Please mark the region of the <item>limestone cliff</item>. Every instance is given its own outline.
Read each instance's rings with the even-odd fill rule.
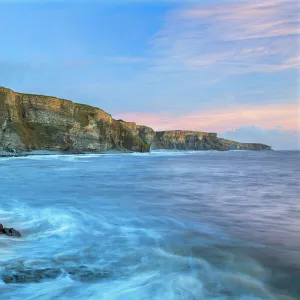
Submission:
[[[156,140],[156,132],[151,128],[146,126],[140,125],[135,124],[137,123],[131,122],[126,122],[122,120],[118,120],[122,125],[133,132],[134,134],[139,136],[143,141],[149,145],[153,144]]]
[[[0,155],[15,154],[40,150],[52,150],[70,153],[97,152],[96,153],[112,150],[126,151],[147,152],[151,149],[207,150],[225,150],[238,149],[265,150],[271,147],[260,144],[245,144],[218,138],[216,133],[185,131],[170,131],[156,132],[150,127],[139,125],[133,122],[128,122],[113,119],[111,115],[100,109],[92,106],[75,103],[71,101],[47,96],[17,93],[9,89],[0,87]]]
[[[107,113],[100,109],[86,105],[74,103],[70,101],[52,97],[45,96],[16,93],[11,90],[0,87],[0,151],[5,152],[20,152],[38,150],[46,150],[67,151],[72,153],[89,152],[101,152],[114,149],[124,151],[137,151],[142,152],[149,151],[149,145],[141,140],[138,134],[129,129],[121,123],[115,120]]]
[[[253,143],[241,143],[221,138],[218,138],[216,133],[198,132],[192,131],[188,131],[175,130],[171,131],[164,131],[156,132],[156,137],[151,147],[153,149],[167,149],[190,150],[216,150],[220,151],[237,150],[269,150],[272,148],[268,145]]]
[[[224,146],[226,150],[271,150],[271,146],[265,145],[266,144],[254,143],[244,143],[236,142],[231,140],[220,138],[219,139],[219,140]]]

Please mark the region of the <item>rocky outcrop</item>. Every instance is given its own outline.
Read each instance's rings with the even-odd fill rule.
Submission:
[[[6,228],[2,226],[4,225],[0,224],[0,234],[4,234],[8,236],[17,237],[21,237],[21,236],[20,232],[16,230],[13,228]]]
[[[152,128],[121,120],[116,120],[109,114],[98,108],[87,105],[75,103],[71,101],[47,96],[17,93],[9,89],[0,87],[0,155],[9,156],[23,155],[27,153],[58,151],[62,153],[76,153],[93,152],[98,153],[112,150],[142,152],[148,152],[152,149],[206,150],[221,150],[242,149],[261,150],[270,149],[270,147],[262,144],[245,144],[218,138],[216,133],[185,131],[169,131],[155,132]]]

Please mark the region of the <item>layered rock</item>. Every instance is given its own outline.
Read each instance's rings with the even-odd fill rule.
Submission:
[[[220,138],[219,139],[219,140],[224,146],[226,150],[271,150],[271,146],[265,145],[266,144],[254,143],[241,143],[226,139]]]
[[[16,93],[11,90],[4,88],[0,88],[0,150],[10,153],[14,153],[37,150],[52,150],[76,153],[87,152],[101,152],[115,149],[123,151],[149,151],[149,145],[142,140],[139,135],[111,117],[111,115],[98,108],[86,105],[74,103],[68,100],[45,96]]]
[[[256,144],[246,144],[218,138],[216,133],[185,131],[167,131],[155,132],[152,128],[121,120],[116,120],[109,114],[98,108],[87,105],[75,103],[71,101],[47,96],[17,93],[9,89],[0,87],[0,155],[15,155],[39,151],[58,151],[66,153],[103,152],[111,150],[143,152],[147,152],[151,149],[207,150],[230,150],[234,149],[251,150],[263,150],[270,149],[268,145]]]
[[[151,147],[153,149],[166,149],[189,150],[216,150],[220,151],[237,150],[269,150],[272,148],[267,145],[255,143],[241,143],[217,137],[217,133],[213,133],[190,131],[175,130],[171,131],[164,131],[156,132],[156,137]]]
[[[149,145],[150,145],[156,141],[156,132],[151,128],[146,126],[140,125],[135,124],[137,123],[131,122],[126,122],[122,120],[118,120],[123,126],[130,130],[136,135],[138,135],[143,141]]]

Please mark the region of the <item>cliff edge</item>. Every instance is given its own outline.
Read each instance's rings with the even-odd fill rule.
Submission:
[[[204,150],[231,150],[235,149],[248,150],[267,150],[272,148],[262,144],[246,144],[218,138],[216,133],[185,131],[167,131],[155,132],[152,128],[121,120],[116,120],[109,114],[98,108],[87,105],[75,103],[71,101],[48,96],[17,93],[9,89],[0,87],[0,155],[14,155],[36,151],[57,151],[66,153],[103,152],[111,150],[117,150],[127,152],[148,152],[152,149]]]

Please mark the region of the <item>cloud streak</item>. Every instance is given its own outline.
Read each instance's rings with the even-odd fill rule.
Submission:
[[[156,130],[167,130],[184,129],[204,131],[210,131],[223,132],[244,126],[259,126],[270,129],[276,126],[280,126],[285,130],[300,130],[300,124],[299,105],[268,105],[257,107],[244,106],[221,109],[209,109],[187,114],[177,114],[137,113],[124,113],[116,114],[114,117],[133,121],[140,124],[146,124],[152,127]]]
[[[235,40],[240,40],[264,38],[299,34],[299,29],[296,25],[300,23],[297,14],[299,11],[299,5],[294,1],[271,1],[266,0],[258,2],[251,1],[230,2],[226,2],[222,5],[210,5],[204,9],[196,6],[191,9],[184,10],[180,15],[183,19],[193,20],[193,21],[202,23],[205,22],[211,24],[212,29],[224,39],[232,41]]]
[[[164,64],[175,65],[191,68],[217,67],[224,65],[230,67],[225,74],[249,72],[275,72],[283,70],[297,68],[296,64],[288,63],[290,59],[296,56],[298,51],[298,39],[300,32],[300,22],[298,17],[300,10],[298,2],[294,0],[288,1],[274,1],[264,0],[259,2],[249,1],[234,1],[214,2],[210,4],[197,4],[175,11],[168,16],[165,28],[154,38],[153,43],[158,55],[164,58]]]

